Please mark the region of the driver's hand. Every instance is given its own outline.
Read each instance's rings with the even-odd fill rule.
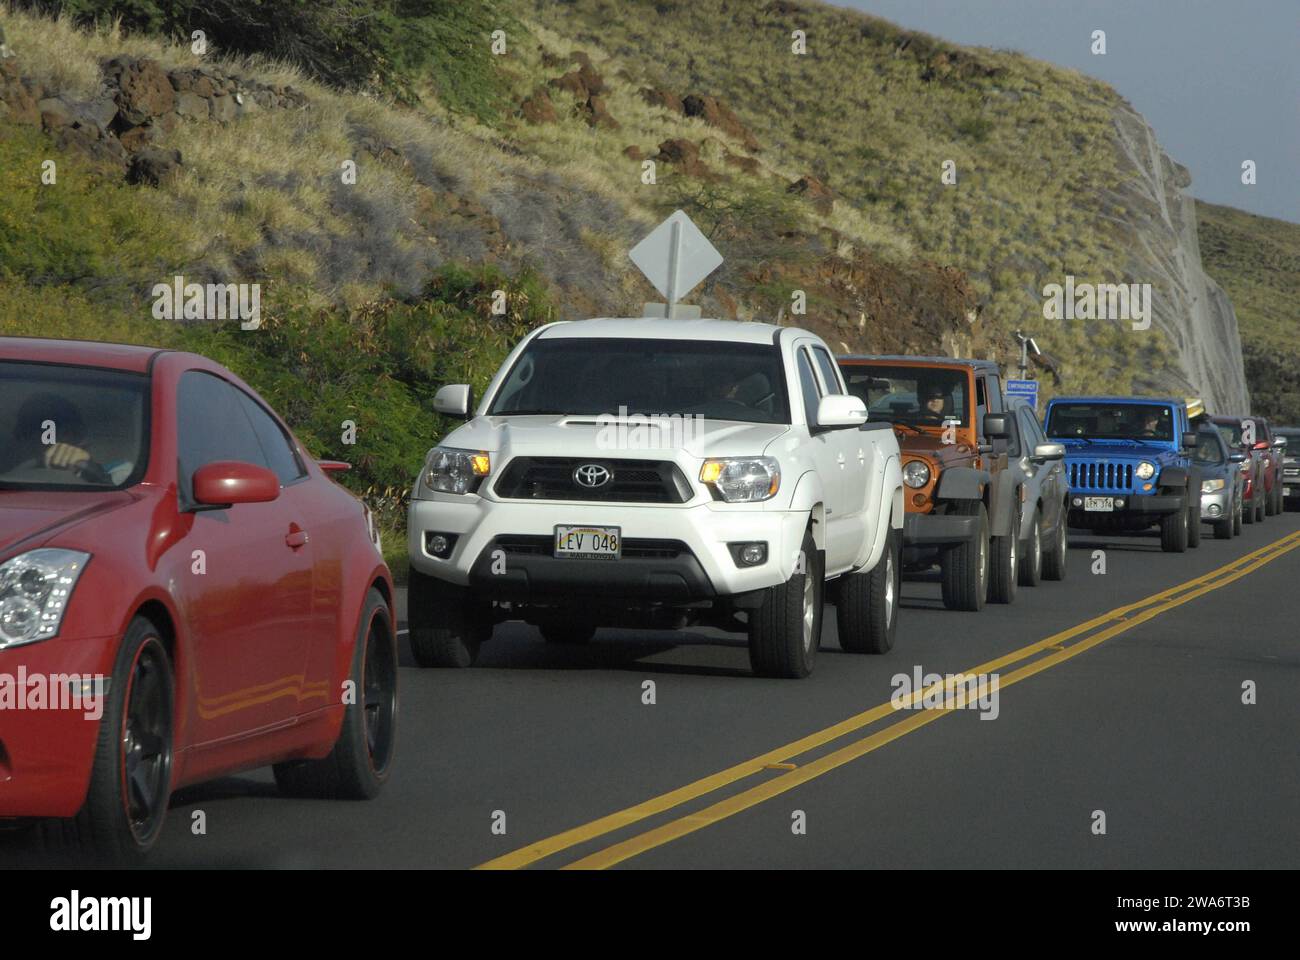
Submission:
[[[72,469],[90,460],[90,454],[84,449],[65,443],[57,443],[47,449],[42,459],[46,467],[58,469]]]

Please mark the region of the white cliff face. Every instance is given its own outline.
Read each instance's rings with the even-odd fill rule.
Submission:
[[[1181,370],[1156,372],[1153,387],[1203,398],[1212,412],[1249,413],[1250,400],[1245,377],[1236,314],[1226,294],[1202,269],[1194,199],[1183,191],[1192,182],[1188,171],[1165,154],[1148,123],[1126,103],[1115,109],[1116,144],[1122,159],[1130,164],[1137,175],[1108,200],[1122,206],[1127,227],[1129,259],[1125,269],[1130,281],[1153,284],[1152,326],[1164,334],[1176,350]]]

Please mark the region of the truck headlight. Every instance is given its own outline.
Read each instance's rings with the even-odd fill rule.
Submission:
[[[903,466],[902,477],[905,484],[912,488],[920,488],[929,483],[931,476],[930,467],[922,460],[910,460]]]
[[[0,565],[0,648],[48,639],[57,635],[72,591],[90,557],[89,553],[63,549],[41,548],[18,555]]]
[[[1202,493],[1212,493],[1224,489],[1226,482],[1222,479],[1210,479],[1202,482],[1201,489]]]
[[[430,453],[426,462],[423,474],[425,486],[431,491],[461,494],[472,493],[491,470],[490,457],[486,452],[443,447],[436,447]]]
[[[759,502],[772,498],[779,491],[781,475],[778,461],[772,457],[754,457],[714,459],[705,461],[699,475],[700,481],[711,487],[726,502]]]
[[[1146,480],[1150,479],[1155,475],[1156,469],[1156,465],[1147,461],[1141,461],[1137,466],[1135,470],[1135,474],[1139,479]]]

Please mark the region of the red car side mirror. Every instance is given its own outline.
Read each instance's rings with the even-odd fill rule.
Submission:
[[[279,496],[280,484],[277,475],[270,470],[250,463],[237,461],[215,461],[200,468],[193,474],[193,497],[196,503],[207,506],[228,507],[236,504],[274,501]]]

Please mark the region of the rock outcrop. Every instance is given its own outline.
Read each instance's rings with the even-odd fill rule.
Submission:
[[[1151,387],[1204,398],[1212,411],[1248,413],[1250,400],[1245,376],[1236,314],[1226,294],[1202,269],[1194,199],[1184,191],[1192,182],[1188,171],[1165,153],[1145,119],[1126,104],[1114,111],[1115,141],[1122,158],[1137,174],[1104,202],[1122,222],[1129,256],[1126,273],[1134,280],[1153,283],[1152,325],[1165,335],[1177,351],[1182,371],[1182,382],[1156,382]]]

